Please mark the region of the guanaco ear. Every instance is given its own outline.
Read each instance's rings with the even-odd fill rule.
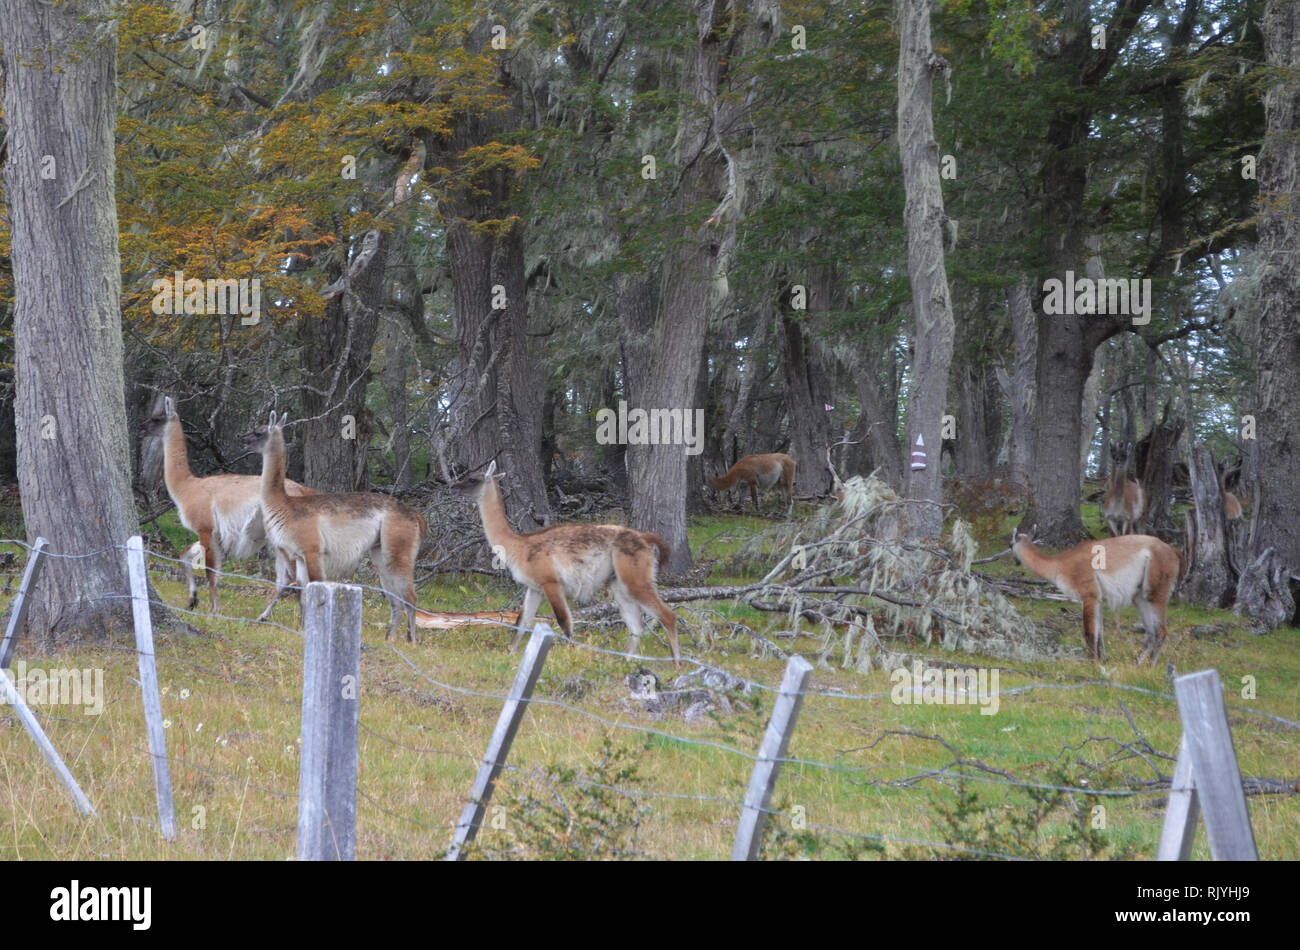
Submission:
[[[164,413],[169,418],[175,418],[177,415],[173,399],[169,396],[164,396]]]
[[[492,478],[496,470],[496,463],[494,459],[489,465],[483,476],[484,480],[487,480]]]

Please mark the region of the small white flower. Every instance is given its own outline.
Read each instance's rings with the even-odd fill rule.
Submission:
[[[162,723],[164,729],[168,729],[171,727],[172,723],[170,719],[164,719]]]
[[[196,733],[200,732],[203,727],[203,723],[201,722],[196,726],[195,731]]]
[[[286,752],[293,755],[296,751],[296,747],[293,743],[286,746]]]
[[[190,692],[188,688],[184,688],[180,690],[179,696],[181,700],[186,700],[190,697]]]
[[[249,755],[246,760],[246,761],[249,765],[254,764],[255,758],[254,760],[254,756],[250,755]]]

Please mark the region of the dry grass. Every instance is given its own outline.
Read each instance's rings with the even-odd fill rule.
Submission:
[[[291,629],[199,617],[200,636],[159,633],[157,648],[179,832],[174,844],[159,838],[133,644],[96,645],[36,658],[20,644],[16,657],[32,666],[103,669],[104,707],[96,717],[76,707],[40,706],[47,730],[99,813],[83,820],[12,713],[0,710],[0,859],[285,859],[295,850],[302,642]],[[886,695],[868,700],[809,696],[792,743],[791,756],[835,766],[787,765],[775,801],[800,812],[827,847],[846,840],[820,826],[886,839],[886,857],[903,856],[909,840],[942,841],[956,792],[951,777],[922,777],[960,757],[1028,783],[1050,782],[1060,768],[1089,787],[1138,792],[1104,799],[1107,854],[1153,857],[1161,824],[1163,791],[1138,787],[1155,775],[1139,756],[1107,761],[1125,743],[1138,741],[1124,708],[1155,751],[1175,751],[1180,731],[1172,699],[1085,683],[1103,673],[1080,660],[1062,660],[1000,673],[1001,690],[1038,683],[1053,686],[1002,697],[997,715],[981,715],[976,706],[894,704],[888,675],[817,667],[810,690]],[[639,664],[575,646],[556,645],[539,682],[536,696],[574,708],[537,704],[528,711],[497,804],[543,795],[576,816],[589,800],[581,782],[596,774],[607,734],[635,760],[640,782],[627,781],[637,806],[636,851],[653,858],[718,859],[729,855],[739,807],[773,694],[762,690],[731,714],[688,723],[679,717],[656,720],[634,708],[623,681]],[[507,632],[481,628],[426,634],[419,645],[384,645],[387,606],[368,593],[363,658],[357,856],[364,859],[430,859],[443,853],[501,705],[494,697],[507,691],[519,658],[506,654]],[[1250,637],[1228,613],[1175,608],[1165,655],[1183,671],[1218,667],[1233,705],[1300,721],[1300,633]],[[1243,775],[1296,779],[1296,731],[1269,719],[1234,710],[1229,713]],[[1300,794],[1251,797],[1251,816],[1262,857],[1300,859]],[[744,634],[719,634],[708,647],[685,634],[683,653],[771,687],[781,681],[781,661],[755,658]],[[518,599],[512,585],[454,579],[423,588],[421,605],[450,611],[504,607]],[[1113,682],[1169,693],[1165,675],[1133,668],[1139,640],[1131,610],[1108,624]],[[967,766],[974,789],[992,821],[1023,807],[1024,795],[994,772]],[[686,631],[698,631],[715,609],[775,637],[786,618],[715,603],[708,614],[681,609]],[[1080,640],[1077,607],[1037,602],[1027,607],[1037,621],[1059,629],[1067,645]],[[508,807],[481,835],[486,851],[508,850],[520,831]],[[221,605],[229,616],[256,616],[264,595],[225,587]],[[621,626],[578,626],[586,645],[622,648]],[[1052,814],[1042,828],[1044,841],[1064,833],[1071,821],[1068,803]],[[156,570],[154,581],[169,604],[184,603],[182,585]],[[732,533],[725,519],[703,519],[695,528],[701,539]],[[821,636],[803,636],[792,647],[815,659],[825,645]],[[557,789],[538,778],[553,763],[573,770]],[[991,660],[912,647],[948,661],[990,664]],[[1257,699],[1240,699],[1241,677],[1255,676]],[[293,628],[297,607],[286,601],[274,617]],[[1190,634],[1193,626],[1214,622],[1222,628],[1211,636]],[[642,648],[666,658],[666,646],[647,636]],[[581,855],[584,838],[575,830],[565,845]],[[670,663],[645,664],[669,680]],[[1208,857],[1201,831],[1195,856]]]

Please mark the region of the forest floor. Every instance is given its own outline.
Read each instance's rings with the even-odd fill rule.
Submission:
[[[475,856],[721,858],[728,857],[749,777],[784,661],[730,619],[815,662],[797,727],[770,807],[784,815],[769,822],[764,857],[967,857],[1154,858],[1181,729],[1165,662],[1184,672],[1216,667],[1223,680],[1242,776],[1290,783],[1248,799],[1261,858],[1300,859],[1300,732],[1273,717],[1300,722],[1300,631],[1255,636],[1231,613],[1176,604],[1169,610],[1169,639],[1155,671],[1134,668],[1141,637],[1133,608],[1108,616],[1108,662],[1103,666],[1081,659],[1013,664],[918,643],[890,645],[937,662],[966,663],[998,673],[996,714],[973,704],[895,703],[891,676],[818,661],[842,635],[819,630],[783,639],[789,617],[714,601],[673,605],[682,621],[682,654],[765,687],[714,698],[713,709],[688,721],[677,708],[658,717],[630,694],[625,678],[652,668],[665,691],[675,676],[657,625],[641,641],[654,661],[635,661],[593,649],[623,650],[626,634],[620,622],[578,623],[578,645],[555,644],[520,731],[487,817]],[[294,856],[296,837],[302,642],[293,601],[281,602],[270,624],[254,624],[267,590],[233,580],[222,588],[221,617],[184,613],[201,635],[158,631],[156,646],[178,827],[175,843],[160,839],[133,642],[88,645],[36,656],[20,642],[13,663],[33,669],[102,670],[102,709],[46,704],[35,710],[98,813],[83,820],[12,712],[0,709],[0,859],[282,859]],[[431,859],[444,852],[518,664],[505,630],[422,631],[421,643],[384,642],[388,606],[367,591],[363,640],[356,854],[361,859]],[[728,559],[744,539],[774,523],[773,518],[720,514],[692,519],[692,551],[713,565],[710,585],[753,582]],[[424,609],[475,611],[519,606],[517,586],[482,574],[440,575],[418,591]],[[1082,645],[1079,608],[1071,603],[1012,598],[1070,647]],[[152,579],[167,604],[185,605],[180,577],[153,560]],[[172,514],[163,520],[168,555],[190,543]],[[1008,558],[982,567],[1000,577],[1023,573]],[[1194,858],[1208,859],[1204,828],[1198,830]],[[17,548],[9,582],[16,588],[24,556]],[[990,542],[980,556],[996,553],[1006,541]]]

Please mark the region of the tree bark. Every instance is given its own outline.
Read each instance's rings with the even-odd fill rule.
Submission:
[[[1026,525],[1036,525],[1036,536],[1052,547],[1068,547],[1088,536],[1081,519],[1081,481],[1076,468],[1081,441],[1080,410],[1096,347],[1123,328],[1117,320],[1097,315],[1045,314],[1039,326],[1037,361],[1037,408],[1031,509],[1023,520]],[[1106,27],[1106,43],[1103,49],[1092,48],[1088,5],[1069,6],[1069,22],[1063,25],[1060,59],[1072,70],[1067,77],[1070,97],[1050,119],[1046,136],[1047,155],[1041,170],[1041,203],[1047,257],[1045,275],[1062,280],[1068,271],[1080,272],[1083,261],[1082,235],[1089,231],[1084,211],[1089,171],[1088,137],[1095,106],[1093,91],[1107,75],[1151,0],[1117,0],[1114,17]],[[1036,295],[1040,303],[1044,294],[1041,281]]]
[[[831,486],[830,474],[825,464],[825,451],[832,441],[828,413],[825,408],[831,397],[828,377],[814,341],[806,335],[799,322],[787,313],[782,313],[783,347],[782,360],[786,387],[791,439],[790,454],[796,461],[796,490],[801,495],[819,498],[829,493]]]
[[[1014,363],[1013,370],[1004,386],[1012,412],[1012,433],[1009,454],[1009,463],[1013,481],[1022,486],[1028,487],[1033,466],[1034,448],[1034,410],[1036,399],[1036,367],[1038,326],[1027,281],[1019,280],[1007,290],[1009,316],[1012,330]]]
[[[46,564],[27,616],[28,634],[38,640],[75,640],[131,628],[130,595],[123,544],[139,530],[132,493],[124,392],[117,211],[115,201],[116,7],[100,0],[74,5],[22,0],[8,4],[0,20],[8,158],[4,170],[16,294],[15,347],[17,467],[27,539],[47,538],[53,555]]]
[[[384,303],[385,271],[389,257],[386,237],[381,237],[377,251],[344,292],[328,300],[322,318],[302,321],[299,330],[302,347],[302,417],[294,441],[301,446],[304,483],[319,491],[346,492],[364,489],[367,481],[366,463],[372,427],[366,400],[372,354],[378,331],[380,309]]]
[[[661,262],[646,269],[620,275],[615,282],[615,299],[623,330],[623,352],[630,409],[678,409],[693,413],[705,330],[728,291],[725,278],[734,237],[735,222],[726,206],[736,200],[729,186],[729,157],[719,143],[746,106],[725,94],[724,77],[744,48],[741,23],[766,45],[771,43],[779,11],[761,4],[752,10],[695,0],[694,38],[687,46],[680,74],[684,107],[672,149],[672,165],[677,171],[667,210],[672,219],[689,220],[708,204],[718,209],[700,226],[687,225],[668,245]],[[694,566],[686,531],[687,461],[682,445],[629,444],[628,450],[632,526],[662,535],[672,550],[666,570],[680,573]]]
[[[1266,134],[1259,162],[1261,203],[1259,223],[1260,311],[1255,398],[1258,444],[1253,447],[1254,477],[1260,505],[1251,515],[1257,526],[1250,555],[1256,561],[1268,547],[1283,566],[1282,585],[1287,583],[1285,574],[1300,575],[1300,521],[1295,514],[1296,478],[1300,468],[1300,169],[1300,9],[1290,0],[1269,0],[1263,26],[1268,63],[1279,71],[1279,80],[1265,95]],[[1294,588],[1290,597],[1291,615],[1283,620],[1295,626],[1300,620],[1296,615]]]
[[[1186,421],[1180,416],[1174,419],[1172,401],[1166,403],[1161,417],[1146,437],[1139,443],[1135,454],[1137,466],[1135,473],[1146,493],[1146,509],[1142,521],[1143,531],[1169,540],[1177,536],[1178,530],[1171,516],[1169,507],[1172,496],[1173,472],[1178,444]]]
[[[922,436],[930,462],[924,470],[909,470],[906,481],[907,498],[932,500],[936,505],[919,505],[911,515],[911,532],[918,536],[938,536],[942,525],[940,460],[942,417],[946,408],[948,378],[953,348],[954,322],[944,259],[944,207],[938,168],[939,152],[934,136],[932,114],[932,74],[950,68],[931,48],[929,0],[899,0],[900,54],[898,84],[898,128],[906,199],[905,208],[909,277],[912,292],[914,355],[908,404],[907,445],[909,451]]]
[[[461,472],[479,469],[500,454],[508,516],[518,527],[527,511],[544,521],[549,515],[541,458],[545,378],[528,332],[528,290],[524,262],[524,221],[515,215],[515,173],[504,166],[492,166],[458,191],[445,196],[441,205],[446,227],[460,374],[452,394],[452,448]],[[499,73],[495,91],[508,108],[458,116],[443,162],[464,163],[472,150],[486,145],[525,122],[521,90],[506,68]],[[484,19],[475,26],[466,45],[474,55],[487,45],[494,22]],[[445,144],[431,136],[425,144],[431,153]]]
[[[1189,520],[1189,542],[1187,574],[1181,588],[1184,598],[1193,603],[1214,607],[1223,607],[1231,603],[1235,590],[1235,580],[1229,564],[1223,499],[1214,460],[1208,448],[1202,445],[1194,447],[1189,456],[1189,471],[1195,508],[1187,513]]]

